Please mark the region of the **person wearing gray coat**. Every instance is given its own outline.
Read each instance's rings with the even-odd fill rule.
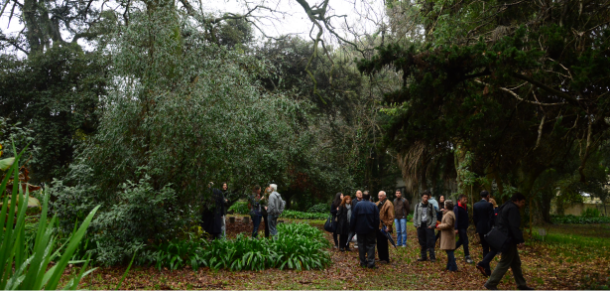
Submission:
[[[276,238],[277,232],[277,220],[284,210],[285,205],[285,201],[281,197],[281,196],[277,191],[277,184],[270,184],[270,188],[274,191],[270,194],[268,202],[268,209],[267,209],[269,221],[269,229],[270,235],[274,238]]]
[[[421,202],[414,206],[414,210],[413,223],[416,228],[419,242],[421,249],[421,257],[416,261],[427,261],[427,250],[430,254],[430,261],[434,262],[436,261],[434,249],[435,239],[434,229],[436,224],[436,212],[433,205],[427,201],[431,196],[431,192],[427,190],[422,193]]]

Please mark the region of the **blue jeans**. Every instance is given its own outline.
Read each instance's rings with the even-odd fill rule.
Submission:
[[[405,245],[406,246],[407,235],[406,228],[406,218],[401,218],[403,219],[395,219],[396,230],[397,240],[397,246]]]
[[[447,266],[446,265],[447,270],[452,271],[457,271],[457,266],[454,254],[454,251],[446,250],[447,255],[448,259]]]
[[[251,215],[251,217],[253,224],[253,228],[252,237],[255,238],[257,237],[258,233],[259,226],[260,224],[262,219],[262,215]]]

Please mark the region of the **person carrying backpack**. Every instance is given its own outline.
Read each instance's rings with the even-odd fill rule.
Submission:
[[[270,184],[270,187],[273,192],[270,194],[268,204],[268,209],[267,209],[269,221],[269,229],[270,235],[274,238],[276,238],[277,232],[277,221],[279,217],[283,212],[285,207],[286,202],[282,199],[280,193],[277,192],[277,184]]]

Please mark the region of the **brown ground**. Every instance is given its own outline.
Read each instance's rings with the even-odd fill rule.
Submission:
[[[158,270],[153,267],[136,267],[130,271],[122,287],[128,289],[446,289],[482,289],[486,280],[474,266],[464,263],[461,248],[456,254],[459,271],[454,273],[443,270],[447,259],[444,252],[437,251],[437,262],[416,262],[419,251],[414,227],[408,226],[408,247],[395,249],[391,247],[390,254],[392,261],[389,265],[379,264],[376,270],[363,269],[358,266],[357,251],[343,252],[329,249],[334,263],[326,270],[298,271],[272,269],[259,272],[243,271],[239,272],[215,271],[205,268],[196,271],[185,269],[176,271]],[[523,264],[524,274],[529,285],[537,289],[584,289],[607,288],[610,276],[610,248],[606,246],[593,249],[576,246],[561,246],[531,240],[520,253]],[[125,271],[125,267],[98,268],[83,281],[81,287],[93,289],[115,289],[118,282]],[[232,237],[240,232],[251,232],[251,226],[239,223],[230,226],[228,236]],[[516,289],[510,270],[500,284],[499,289]],[[471,241],[471,257],[476,260],[481,258],[480,246]]]

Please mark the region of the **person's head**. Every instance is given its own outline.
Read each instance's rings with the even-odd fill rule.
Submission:
[[[496,200],[494,198],[490,198],[489,201],[493,206],[493,208],[497,208],[498,206]]]
[[[259,185],[255,185],[253,188],[253,192],[258,195],[260,195],[261,191],[261,187]]]
[[[461,205],[466,205],[468,201],[468,199],[466,195],[464,194],[460,194],[462,195],[459,195],[458,199],[459,203],[463,204]]]
[[[381,190],[378,194],[378,197],[380,201],[384,201],[386,198],[386,192],[382,190],[382,192]]]
[[[337,192],[339,193],[336,193],[335,198],[333,200],[333,206],[336,207],[340,205],[343,197],[343,194],[341,192]]]
[[[214,184],[213,182],[209,182],[208,187],[208,188],[212,188]]]
[[[395,193],[396,198],[400,198],[402,197],[402,193],[401,190],[396,190]]]
[[[444,201],[444,209],[448,211],[452,210],[454,206],[454,204],[452,200],[448,199]]]
[[[360,200],[362,199],[363,195],[362,191],[361,190],[357,190],[356,193],[356,198]]]
[[[278,186],[275,184],[270,184],[269,186],[272,192],[273,191],[277,191]]]
[[[424,190],[426,191],[422,192],[421,196],[421,200],[423,204],[427,204],[429,199],[431,196],[431,192],[428,190]]]
[[[340,207],[341,206],[349,205],[351,204],[351,200],[352,200],[350,196],[348,195],[344,195],[341,201]]]
[[[222,186],[222,190],[225,191],[228,189],[228,185],[227,182],[223,182]]]
[[[365,190],[363,193],[363,200],[370,201],[370,195],[368,190]]]
[[[489,192],[485,190],[481,191],[480,194],[481,198],[487,201],[489,201]]]
[[[516,192],[512,195],[511,200],[512,202],[521,208],[523,208],[524,207],[526,203],[526,199],[524,195],[519,192]]]
[[[445,197],[444,195],[440,195],[439,197],[439,201],[440,205],[444,205],[443,204],[445,201]]]

